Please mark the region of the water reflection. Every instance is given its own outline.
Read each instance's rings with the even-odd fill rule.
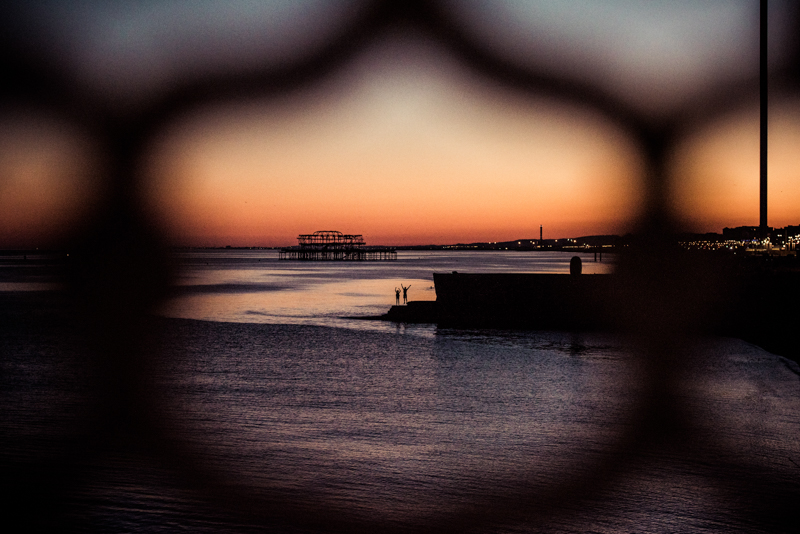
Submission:
[[[436,297],[432,276],[433,272],[551,272],[566,273],[572,253],[552,252],[486,252],[400,251],[396,262],[305,262],[279,261],[274,250],[210,250],[179,253],[177,258],[182,267],[181,275],[171,297],[160,310],[160,314],[169,317],[225,322],[280,324],[307,324],[386,332],[401,331],[431,336],[436,329],[431,325],[407,325],[352,319],[384,315],[395,302],[395,288],[401,285],[410,286],[409,301],[434,301]],[[614,260],[607,254],[605,262],[594,262],[591,254],[583,254],[585,274],[610,272]]]

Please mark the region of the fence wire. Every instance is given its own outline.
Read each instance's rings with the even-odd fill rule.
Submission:
[[[719,465],[717,487],[752,487],[752,500],[743,510],[743,522],[754,526],[797,525],[794,511],[800,498],[797,485],[745,459],[725,460],[724,446],[701,429],[682,401],[677,384],[692,362],[692,334],[711,330],[713,313],[723,299],[719,287],[728,287],[715,267],[673,252],[674,236],[679,229],[668,195],[667,158],[687,133],[740,104],[756,99],[761,86],[757,75],[733,84],[720,83],[682,103],[672,113],[654,115],[599,86],[567,75],[521,65],[487,45],[463,23],[457,2],[414,0],[401,2],[375,0],[353,4],[351,15],[309,53],[291,61],[179,79],[133,105],[124,105],[79,85],[66,68],[13,32],[17,10],[7,7],[0,53],[0,69],[3,73],[2,98],[7,106],[27,106],[53,113],[83,128],[103,150],[102,199],[97,208],[67,232],[71,255],[65,279],[76,308],[60,320],[72,321],[89,351],[90,387],[101,400],[79,417],[73,437],[57,444],[54,454],[9,467],[3,484],[7,498],[4,507],[7,520],[25,520],[33,527],[55,527],[66,516],[65,504],[78,467],[124,426],[150,444],[154,454],[180,473],[210,506],[251,522],[332,532],[479,532],[497,523],[524,522],[528,528],[542,528],[602,491],[632,469],[631,458],[655,447],[666,447],[693,461]],[[644,209],[636,225],[636,241],[617,268],[618,328],[635,336],[641,368],[641,386],[625,431],[590,469],[564,473],[559,482],[545,488],[527,482],[525,465],[503,494],[488,492],[470,502],[399,525],[364,518],[332,502],[324,493],[254,492],[206,466],[195,451],[174,436],[156,385],[151,380],[158,337],[148,313],[167,296],[175,271],[169,257],[165,232],[148,218],[141,193],[143,163],[154,140],[172,121],[201,106],[252,99],[277,99],[318,84],[389,32],[423,35],[445,49],[473,72],[533,99],[545,96],[601,113],[633,139],[646,165]],[[798,94],[797,39],[788,43],[784,62],[770,72],[769,86]],[[800,35],[797,21],[792,23],[793,35]]]

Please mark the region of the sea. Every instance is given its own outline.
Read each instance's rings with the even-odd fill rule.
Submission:
[[[398,251],[397,260],[378,262],[282,262],[274,250],[204,249],[173,252],[177,275],[170,294],[152,309],[142,326],[153,340],[134,375],[146,375],[146,390],[130,397],[144,400],[116,418],[97,419],[96,360],[84,356],[88,344],[73,322],[67,292],[43,270],[0,267],[0,352],[2,356],[0,464],[4,472],[5,514],[23,522],[22,531],[46,527],[68,532],[190,532],[207,533],[416,532],[555,533],[684,532],[797,532],[800,485],[800,367],[792,361],[735,338],[695,337],[686,347],[694,362],[668,397],[681,404],[680,432],[638,440],[641,406],[649,391],[636,345],[624,336],[607,332],[447,329],[431,324],[403,324],[377,319],[396,303],[396,288],[408,287],[408,300],[436,300],[433,272],[506,272],[567,273],[573,253],[508,251]],[[614,255],[580,254],[585,277],[614,272]]]

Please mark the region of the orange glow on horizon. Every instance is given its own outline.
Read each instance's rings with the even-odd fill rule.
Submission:
[[[593,113],[549,101],[527,99],[471,78],[447,60],[428,51],[428,56],[362,62],[325,87],[272,104],[231,105],[200,112],[175,125],[157,147],[151,160],[149,189],[155,210],[170,228],[174,240],[183,244],[278,246],[296,244],[296,235],[324,229],[363,234],[369,244],[436,244],[535,238],[542,223],[548,238],[622,232],[639,207],[641,164],[631,143],[609,123]]]
[[[634,144],[611,123],[592,111],[510,92],[484,79],[475,78],[431,47],[404,46],[376,48],[323,85],[270,102],[249,101],[200,109],[170,125],[149,148],[142,189],[153,215],[177,245],[218,246],[283,246],[296,244],[296,235],[326,229],[364,235],[368,245],[446,244],[537,238],[542,223],[545,239],[626,232],[641,203],[641,160]],[[101,196],[97,156],[77,130],[41,114],[20,112],[0,118],[0,247],[59,246],[59,240]],[[758,111],[756,107],[731,113],[686,137],[672,160],[674,209],[692,231],[720,232],[724,226],[758,225]],[[800,99],[775,99],[770,109],[769,224],[775,227],[800,224]]]
[[[21,112],[15,115],[6,115],[0,118],[0,247],[38,247],[59,246],[59,240],[99,198],[98,170],[92,167],[89,145],[77,132],[59,121],[41,114]]]
[[[701,232],[720,232],[723,227],[754,226],[759,225],[759,111],[756,107],[731,114],[687,138],[674,159],[673,183],[675,199],[674,204],[677,214],[684,219],[691,230]],[[768,140],[768,224],[775,228],[800,224],[800,116],[800,100],[783,100],[770,105]]]

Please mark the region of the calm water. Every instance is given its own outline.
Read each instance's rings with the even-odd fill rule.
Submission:
[[[399,251],[397,260],[388,262],[313,262],[279,261],[277,251],[234,251],[210,250],[177,254],[180,264],[185,267],[178,282],[177,295],[168,301],[160,312],[167,317],[185,318],[225,322],[284,324],[305,324],[387,332],[397,331],[396,326],[380,322],[353,321],[346,318],[383,315],[395,302],[395,289],[402,285],[410,288],[408,294],[409,300],[435,300],[432,273],[459,270],[463,272],[516,272],[569,273],[570,253],[479,252]],[[587,274],[611,272],[614,257],[606,255],[603,262],[594,262],[594,254],[583,254],[583,272]],[[409,327],[407,331],[422,335],[433,335],[434,327]]]
[[[153,352],[151,394],[167,437],[156,445],[124,427],[81,461],[80,474],[70,486],[65,517],[71,529],[89,532],[165,531],[220,532],[264,531],[252,517],[231,512],[224,495],[197,493],[197,479],[186,479],[186,464],[194,475],[224,481],[237,498],[269,499],[276,495],[293,495],[395,525],[471,503],[475,498],[515,492],[519,484],[546,492],[569,480],[589,479],[628,426],[640,389],[636,362],[624,340],[606,334],[443,330],[431,325],[405,326],[348,317],[383,314],[394,302],[394,287],[411,284],[410,300],[434,300],[431,272],[568,272],[569,254],[400,252],[398,262],[352,264],[279,262],[272,251],[204,251],[179,254],[184,269],[178,287],[152,324],[166,334]],[[536,529],[524,521],[483,527],[480,532],[737,532],[791,531],[782,520],[753,516],[753,502],[775,497],[775,503],[800,486],[800,369],[793,363],[735,339],[704,339],[695,348],[697,364],[676,394],[696,419],[692,446],[712,452],[707,456],[682,455],[675,446],[643,450],[622,459],[621,476],[583,500]],[[67,324],[16,318],[9,305],[3,310],[11,325],[3,335],[3,458],[7,465],[28,465],[37,452],[57,450],[92,403],[88,375]],[[36,318],[48,315],[48,292],[2,293],[8,302],[29,302]],[[741,484],[734,465],[767,475],[775,487]],[[610,266],[584,257],[584,273],[603,272]]]

